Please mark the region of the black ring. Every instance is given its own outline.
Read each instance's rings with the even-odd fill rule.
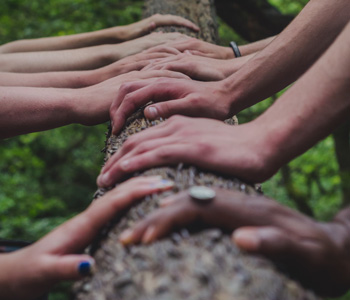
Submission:
[[[230,44],[230,46],[232,49],[236,58],[239,57],[241,57],[242,56],[239,49],[237,45],[234,41],[231,41]]]

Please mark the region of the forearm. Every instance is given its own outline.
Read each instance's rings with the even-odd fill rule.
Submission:
[[[239,49],[243,57],[244,56],[255,53],[259,51],[260,51],[270,44],[276,37],[277,36],[273,36],[265,39],[248,44],[239,46]]]
[[[113,62],[116,57],[118,57],[118,49],[113,48],[119,45],[104,45],[100,46],[97,46],[79,49],[56,51],[33,52],[2,54],[0,56],[0,71],[5,72],[12,72],[31,73],[42,72],[59,71],[82,70],[89,70],[98,68]]]
[[[71,35],[54,37],[48,37],[33,39],[20,40],[8,43],[0,46],[0,53],[34,52],[41,51],[52,51],[59,50],[74,49],[88,47],[98,45],[107,44],[111,44],[121,42],[125,40],[125,28],[121,26],[101,30],[92,32]]]
[[[0,86],[7,87],[15,86],[20,87],[40,87],[63,88],[79,88],[89,86],[103,81],[108,74],[100,69],[95,70],[81,71],[52,72],[30,73],[20,73],[4,72],[0,72]]]
[[[350,23],[339,36],[335,42],[311,69],[296,82],[273,106],[257,119],[254,121],[266,137],[265,141],[266,149],[270,150],[270,164],[277,168],[299,155],[328,135],[342,122],[348,119],[350,114],[350,103],[349,99],[350,89],[350,71],[349,67],[350,63],[350,57],[349,53],[350,45]]]
[[[270,96],[279,91],[293,82],[305,72],[326,50],[347,23],[350,9],[350,2],[346,0],[339,0],[330,2],[325,0],[311,0],[304,9],[284,31],[280,34],[266,47],[261,51],[242,68],[237,72],[226,80],[227,88],[231,92],[232,106],[232,112],[235,113],[260,101]]]
[[[226,78],[230,76],[236,72],[245,65],[248,61],[254,57],[255,53],[251,54],[249,54],[241,57],[228,60],[222,62],[221,65],[222,71]]]
[[[73,90],[66,89],[33,88],[21,87],[0,87],[0,139],[11,137],[17,135],[26,133],[46,130],[70,124],[75,122],[74,113],[74,103],[77,99],[78,93]]]
[[[334,221],[342,224],[347,228],[349,235],[350,233],[350,207],[347,207],[339,212],[334,219]],[[350,245],[349,246],[347,249],[349,249]]]

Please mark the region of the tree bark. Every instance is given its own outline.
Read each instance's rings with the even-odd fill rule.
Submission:
[[[168,195],[188,188],[194,185],[204,185],[239,190],[245,193],[257,193],[255,187],[246,184],[235,178],[224,177],[219,174],[208,173],[195,167],[179,164],[176,168],[170,167],[155,168],[133,175],[160,175],[175,182],[175,189],[160,196],[153,195],[121,214],[108,226],[89,250],[96,260],[97,270],[93,276],[75,284],[75,299],[94,300],[129,300],[163,299],[220,300],[233,299],[242,300],[255,299],[312,300],[318,298],[311,293],[305,290],[297,283],[278,271],[275,265],[263,258],[244,254],[232,243],[229,234],[218,229],[192,228],[182,229],[168,237],[150,245],[137,245],[125,248],[118,241],[119,234],[157,207],[159,200]],[[145,17],[156,12],[178,14],[188,18],[201,26],[201,38],[214,42],[217,38],[215,21],[211,1],[207,0],[166,1],[162,0],[148,0],[146,4]],[[140,110],[128,120],[120,136],[112,136],[108,134],[106,144],[106,160],[119,149],[128,137],[133,134],[156,125],[162,121],[147,122]],[[96,199],[106,191],[101,189],[96,192]],[[236,118],[225,121],[234,125]],[[174,28],[165,28],[162,30],[174,30]]]

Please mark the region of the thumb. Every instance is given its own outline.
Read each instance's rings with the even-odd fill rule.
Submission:
[[[244,250],[251,252],[257,252],[265,255],[284,256],[288,254],[295,247],[287,234],[281,229],[274,227],[243,227],[238,229],[233,233],[232,238],[238,247]]]
[[[51,278],[52,281],[71,280],[76,280],[80,279],[85,276],[91,275],[95,268],[95,262],[93,258],[87,255],[67,255],[63,256],[56,256],[51,259],[47,264],[46,269],[47,267],[46,275]]]
[[[179,114],[184,115],[191,116],[192,111],[193,109],[188,101],[184,99],[179,99],[181,100],[172,100],[164,102],[160,102],[146,107],[144,110],[144,114],[146,118],[152,120],[162,118],[167,118],[173,115]]]

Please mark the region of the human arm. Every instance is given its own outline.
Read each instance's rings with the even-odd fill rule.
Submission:
[[[111,116],[113,120],[120,119],[125,119],[128,115],[127,103],[124,104],[124,98],[132,100],[135,108],[152,100],[159,101],[147,109],[144,114],[149,118],[168,117],[175,114],[181,114],[202,117],[215,117],[220,119],[234,114],[270,96],[290,84],[305,72],[326,50],[347,23],[350,9],[350,2],[345,0],[338,0],[331,3],[325,0],[311,0],[304,9],[284,31],[280,34],[267,46],[246,63],[236,72],[224,80],[213,83],[202,84],[194,81],[192,85],[186,85],[184,88],[182,83],[176,80],[162,80],[158,83],[130,84],[121,88],[122,92],[112,107]],[[212,112],[218,104],[226,109],[218,114]],[[198,106],[197,113],[193,112],[192,106]],[[137,87],[141,86],[143,92],[137,93]],[[337,55],[336,50],[332,49],[333,53]],[[334,67],[328,63],[329,69]],[[114,133],[121,129],[115,128]],[[149,113],[151,108],[155,113]]]
[[[165,198],[161,203],[161,208],[151,214],[120,235],[120,241],[126,245],[139,242],[150,243],[166,235],[172,231],[195,224],[202,224],[220,228],[233,232],[233,241],[242,249],[252,253],[264,255],[276,261],[283,263],[292,274],[308,287],[325,296],[338,296],[350,289],[350,255],[348,250],[350,246],[350,208],[345,209],[332,221],[328,223],[321,223],[279,204],[273,200],[263,196],[249,195],[235,191],[216,189],[216,197],[212,202],[205,204],[198,204],[191,199],[187,192]],[[338,216],[342,217],[341,222]]]
[[[252,122],[237,126],[232,128],[217,121],[205,119],[192,119],[176,116],[155,127],[131,137],[118,152],[107,162],[98,179],[98,184],[102,186],[108,186],[121,177],[130,172],[171,163],[176,164],[180,162],[195,164],[203,168],[242,178],[250,182],[261,182],[271,177],[280,167],[302,153],[332,132],[343,121],[349,119],[350,109],[349,95],[350,91],[350,57],[349,53],[350,45],[350,22],[333,45],[311,69],[307,72],[263,114]],[[209,105],[204,101],[216,96],[219,100],[221,96],[212,91],[202,102],[195,98],[184,100],[176,100],[153,104],[144,110],[147,116],[149,108],[156,106],[162,116],[170,110],[182,113],[181,106],[185,102],[194,101],[185,113],[194,115],[202,113],[201,109],[208,115],[212,117],[225,111],[225,106],[221,106],[222,102],[216,103],[210,111],[203,110]],[[191,82],[182,81],[181,93]],[[120,128],[120,119],[113,119],[115,128]],[[179,91],[173,90],[167,85],[167,92],[177,93]],[[207,83],[199,83],[208,93]],[[132,97],[137,91],[129,94],[129,101],[135,101]],[[138,90],[147,93],[146,87]],[[124,109],[133,109],[124,105]],[[160,111],[160,104],[164,105]],[[199,88],[197,93],[201,92]]]
[[[172,182],[163,180],[158,176],[142,177],[132,179],[120,185],[92,203],[86,210],[60,226],[37,242],[21,250],[6,254],[0,254],[0,296],[2,300],[35,299],[49,290],[54,284],[64,280],[78,280],[92,273],[94,264],[92,257],[81,253],[93,240],[102,228],[119,213],[144,196],[166,190],[172,187]]]
[[[165,52],[145,53],[142,52],[137,54],[126,57],[111,64],[94,70],[74,71],[52,72],[26,73],[0,72],[0,86],[44,87],[67,88],[81,88],[97,84],[114,77],[133,71],[137,71],[142,69],[156,59],[169,57],[175,54]]]
[[[118,26],[91,32],[77,34],[64,36],[39,38],[14,41],[0,46],[0,53],[32,52],[74,49],[106,44],[111,44],[123,42],[137,38],[147,34],[159,26],[183,26],[196,31],[200,30],[197,26],[188,20],[179,16],[155,14],[153,16],[131,24],[123,26]]]
[[[40,72],[59,71],[82,70],[89,70],[98,68],[110,64],[123,58],[140,52],[151,47],[165,43],[171,40],[181,40],[188,39],[187,36],[177,33],[155,33],[133,40],[114,45],[101,45],[88,47],[84,48],[54,51],[48,51],[0,54],[0,71],[5,72],[33,73]]]
[[[108,121],[109,117],[109,108],[118,91],[121,84],[134,79],[152,78],[155,81],[157,77],[170,76],[177,78],[189,78],[184,74],[168,71],[144,71],[146,72],[133,71],[107,80],[99,84],[79,89],[47,88],[19,87],[0,87],[0,139],[6,138],[21,134],[38,131],[41,131],[75,123],[86,125],[93,125]]]

